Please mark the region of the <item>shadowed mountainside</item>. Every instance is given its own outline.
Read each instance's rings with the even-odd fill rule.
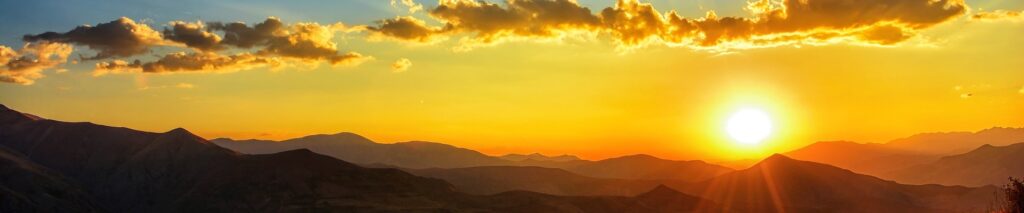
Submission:
[[[936,161],[893,172],[884,176],[905,182],[915,184],[932,183],[948,185],[962,185],[971,186],[994,185],[999,186],[1008,183],[1008,177],[1019,177],[1024,176],[1024,142],[1005,146],[984,145],[972,151],[962,154],[943,157]]]
[[[42,119],[17,112],[0,105],[0,170],[4,175],[0,184],[4,212],[70,211],[154,212],[474,212],[688,212],[705,200],[673,191],[655,190],[651,194],[633,197],[612,196],[566,197],[529,192],[510,192],[486,196],[475,196],[454,191],[451,185],[441,180],[415,176],[399,170],[365,168],[303,149],[263,155],[244,155],[219,147],[180,128],[164,133],[153,133],[86,123],[72,123]],[[25,185],[28,178],[34,183]]]
[[[264,154],[304,148],[350,162],[378,167],[393,167],[417,169],[432,168],[458,168],[488,166],[532,166],[550,168],[557,168],[591,177],[626,179],[646,179],[650,180],[671,179],[686,181],[702,181],[733,170],[732,169],[695,160],[691,161],[680,161],[660,159],[649,155],[632,155],[598,161],[578,160],[570,160],[566,157],[562,160],[553,160],[548,157],[537,159],[527,156],[520,160],[511,160],[485,155],[476,151],[433,142],[408,142],[389,144],[377,143],[353,133],[341,133],[332,135],[316,135],[282,141],[252,140],[235,141],[230,139],[222,138],[212,140],[217,145],[244,153],[255,154]]]
[[[561,169],[523,166],[490,166],[486,167],[477,167],[446,169],[435,168],[431,169],[404,169],[415,175],[442,179],[454,185],[457,190],[474,194],[492,194],[509,191],[523,190],[556,195],[609,195],[632,196],[647,192],[656,186],[663,184],[676,185],[684,183],[683,181],[673,180],[638,180],[597,178],[585,176],[566,171]]]
[[[0,146],[0,212],[17,212],[27,209],[33,209],[48,212],[99,212],[97,206],[86,193],[83,189],[61,175],[27,160],[21,155]]]

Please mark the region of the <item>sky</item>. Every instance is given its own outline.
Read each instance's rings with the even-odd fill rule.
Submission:
[[[436,141],[494,154],[517,153],[574,154],[591,160],[643,152],[664,158],[723,160],[753,158],[787,151],[818,141],[841,140],[882,142],[923,132],[976,131],[990,127],[1024,127],[1024,35],[1024,2],[1000,0],[869,0],[855,1],[821,0],[788,1],[634,0],[526,0],[504,1],[423,0],[309,1],[0,1],[0,104],[51,119],[88,122],[162,132],[181,126],[203,137],[285,139],[314,134],[354,132],[379,142]],[[758,145],[737,145],[723,130],[730,113],[751,108],[765,111],[772,118],[772,135]]]

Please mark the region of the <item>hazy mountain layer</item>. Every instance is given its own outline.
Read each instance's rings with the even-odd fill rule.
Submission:
[[[212,140],[216,144],[239,152],[253,154],[264,154],[304,148],[350,162],[378,167],[385,167],[389,165],[393,167],[417,169],[430,168],[458,168],[488,166],[531,166],[561,169],[591,177],[626,179],[644,179],[649,180],[670,179],[688,181],[702,181],[733,170],[728,168],[699,161],[678,161],[662,159],[647,155],[632,155],[598,161],[576,160],[572,157],[562,157],[557,159],[545,156],[509,156],[499,157],[489,156],[476,151],[439,143],[427,142],[406,142],[390,144],[377,143],[353,133],[341,133],[332,135],[316,135],[282,141],[250,140],[236,141],[224,138]],[[516,160],[505,159],[510,157]]]
[[[943,157],[936,161],[911,167],[884,175],[903,182],[917,184],[932,183],[948,185],[962,185],[971,186],[994,185],[1000,186],[1007,183],[1009,177],[1024,177],[1024,142],[1005,146],[984,145],[972,151],[962,154]]]

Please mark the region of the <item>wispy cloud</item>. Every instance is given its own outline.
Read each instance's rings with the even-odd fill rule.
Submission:
[[[970,17],[974,20],[991,21],[1009,20],[1012,21],[1024,21],[1024,11],[995,10],[996,11],[984,11],[976,13]]]
[[[393,72],[403,72],[408,70],[412,65],[412,61],[406,58],[400,58],[391,65]]]

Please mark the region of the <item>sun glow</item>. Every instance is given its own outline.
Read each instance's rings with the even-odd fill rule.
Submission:
[[[732,114],[727,121],[726,126],[726,131],[731,138],[739,143],[751,145],[758,144],[765,140],[772,133],[772,122],[769,116],[763,110],[750,108],[740,110]]]

